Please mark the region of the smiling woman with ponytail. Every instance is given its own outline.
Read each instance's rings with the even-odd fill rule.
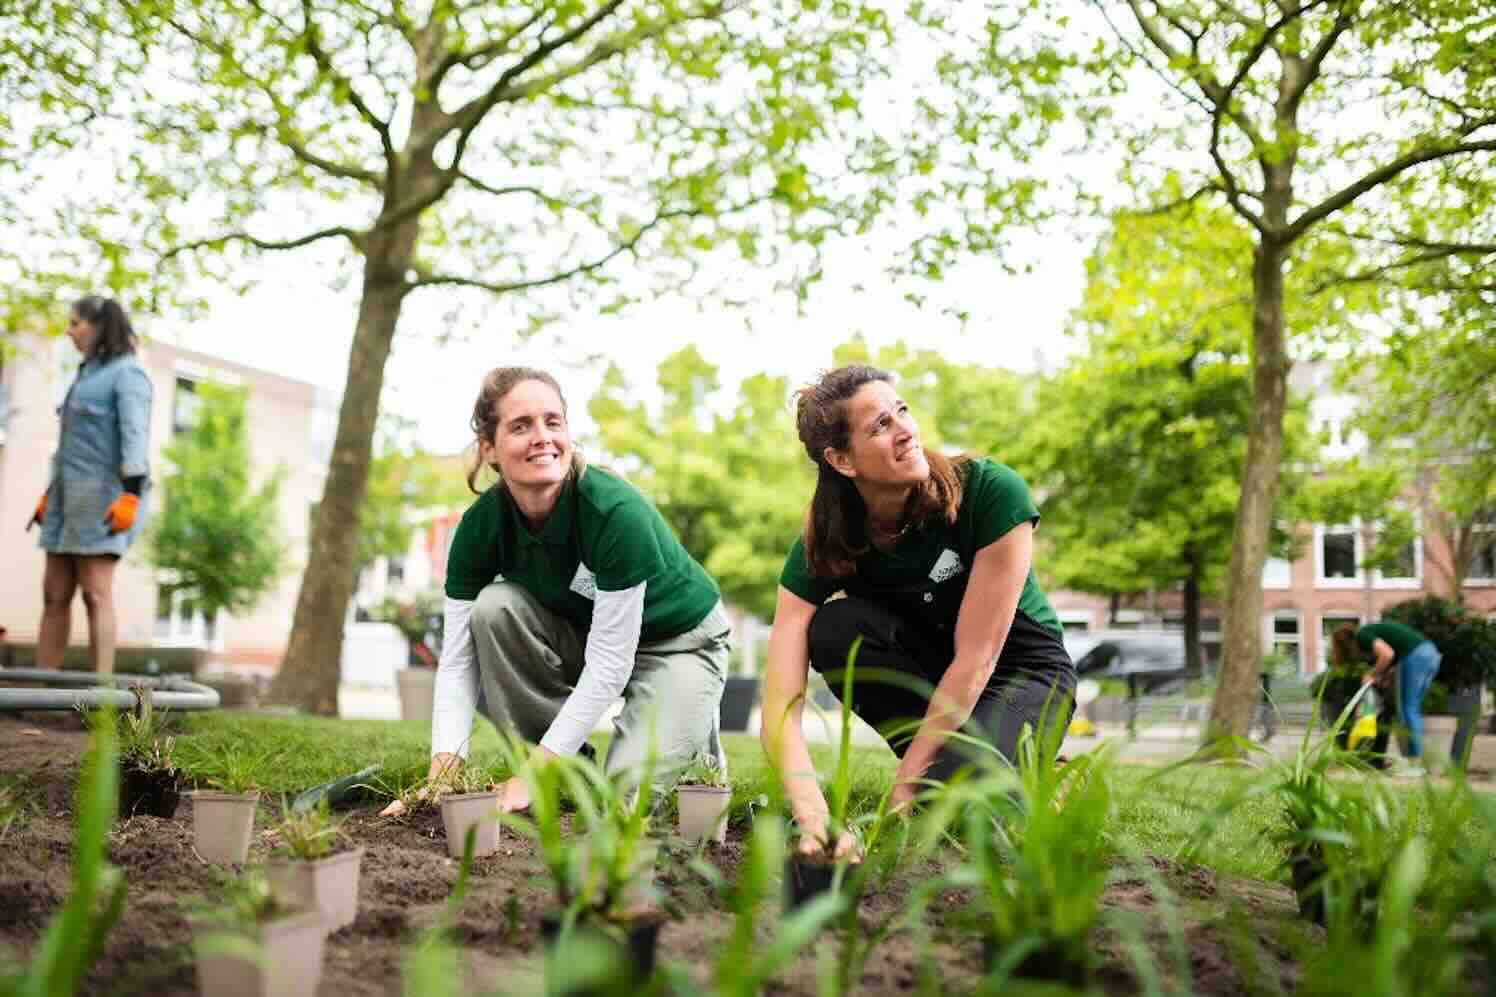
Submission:
[[[500,367],[485,376],[471,418],[476,453],[466,479],[477,496],[455,532],[447,562],[444,636],[436,680],[429,779],[436,783],[465,756],[474,717],[483,711],[499,731],[535,743],[532,764],[591,750],[586,738],[619,697],[624,700],[604,767],[624,783],[636,781],[648,753],[654,753],[655,790],[667,789],[692,760],[705,753],[721,760],[718,719],[729,654],[729,627],[716,584],[675,538],[657,510],[627,482],[603,468],[586,465],[572,444],[565,400],[552,375],[529,367]],[[517,775],[505,784],[499,806],[508,812],[528,807],[527,783]],[[477,480],[486,468],[498,481],[481,491]],[[384,813],[400,813],[404,806],[397,800]]]
[[[790,548],[781,576],[764,681],[761,741],[782,781],[806,852],[830,846],[841,856],[856,848],[850,837],[827,843],[827,808],[800,728],[809,667],[827,675],[834,692],[855,644],[853,710],[881,732],[903,727],[915,733],[891,737],[890,745],[901,759],[889,801],[893,809],[908,804],[922,779],[946,779],[971,758],[971,749],[949,737],[956,729],[986,741],[1011,762],[1022,727],[1067,723],[1073,708],[1074,668],[1063,646],[1061,625],[1032,573],[1033,532],[1040,518],[1024,482],[1013,470],[992,460],[927,453],[890,373],[854,364],[829,371],[797,394],[796,417],[799,438],[818,473],[803,533]]]

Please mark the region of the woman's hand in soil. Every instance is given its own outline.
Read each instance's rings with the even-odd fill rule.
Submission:
[[[832,856],[835,861],[847,860],[852,863],[860,863],[862,856],[859,840],[850,831],[843,831],[839,836]],[[826,853],[826,836],[823,828],[812,833],[803,833],[800,838],[797,851],[805,857],[821,856]]]
[[[511,813],[527,810],[532,803],[527,784],[523,778],[516,776],[508,779],[501,788],[499,810],[505,813]]]
[[[412,801],[423,803],[434,801],[439,794],[441,786],[450,781],[451,775],[461,763],[461,757],[448,753],[439,753],[432,758],[426,782],[410,794]],[[405,814],[408,808],[402,799],[397,798],[379,813],[381,817],[396,817]]]

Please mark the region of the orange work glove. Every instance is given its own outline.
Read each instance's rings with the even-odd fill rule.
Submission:
[[[42,524],[44,520],[48,501],[48,493],[44,492],[37,504],[32,518],[29,522],[26,529],[29,531],[33,526],[38,526]]]
[[[112,534],[120,533],[130,529],[134,522],[139,504],[139,496],[126,492],[119,495],[111,505],[106,509],[104,520],[109,526]]]

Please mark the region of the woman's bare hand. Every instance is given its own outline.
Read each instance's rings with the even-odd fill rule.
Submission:
[[[442,786],[449,782],[462,760],[456,754],[440,753],[432,758],[425,783],[406,795],[414,802],[424,803],[434,801],[440,794]],[[396,817],[405,814],[409,809],[403,797],[394,800],[379,813],[380,817]]]

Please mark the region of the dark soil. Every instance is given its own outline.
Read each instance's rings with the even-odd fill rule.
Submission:
[[[1294,955],[1314,930],[1298,920],[1292,891],[1276,884],[1222,880],[1209,871],[1154,859],[1142,869],[1119,869],[1106,893],[1109,922],[1094,938],[1100,968],[1092,983],[1106,992],[1136,993],[1138,984],[1127,953],[1129,936],[1145,937],[1169,983],[1190,976],[1197,993],[1238,995],[1293,990],[1299,977]],[[193,903],[213,900],[224,875],[193,852],[191,799],[185,796],[173,819],[138,816],[117,823],[109,841],[110,861],[123,870],[129,886],[125,910],[83,989],[92,994],[186,995],[196,993],[187,917]],[[411,942],[442,910],[457,876],[457,862],[447,857],[439,812],[429,809],[405,819],[384,821],[371,803],[345,812],[347,834],[364,848],[359,914],[353,924],[329,937],[321,995],[401,994],[401,962]],[[0,782],[16,784],[28,809],[0,844],[0,950],[25,958],[68,893],[74,788],[86,733],[70,715],[0,715]],[[552,901],[534,848],[506,829],[497,855],[475,861],[469,891],[456,925],[470,993],[540,994],[542,987],[541,917]],[[852,989],[859,994],[906,993],[932,981],[937,992],[970,992],[983,975],[982,946],[963,924],[964,895],[952,891],[931,905],[927,946],[907,931],[895,932],[874,948]],[[666,849],[659,878],[669,919],[659,935],[659,958],[705,986],[732,925],[712,885],[688,865],[691,852],[683,845]],[[936,871],[928,866],[902,869],[887,882],[867,889],[858,905],[858,921],[871,932],[901,913],[912,893]],[[816,994],[819,957],[812,950],[781,970],[771,994]],[[742,832],[734,828],[725,846],[708,846],[704,857],[729,883],[742,857]],[[250,863],[264,860],[268,847],[261,832],[251,846]],[[836,948],[841,934],[827,931],[822,948]],[[780,914],[766,910],[763,931],[772,930]]]

